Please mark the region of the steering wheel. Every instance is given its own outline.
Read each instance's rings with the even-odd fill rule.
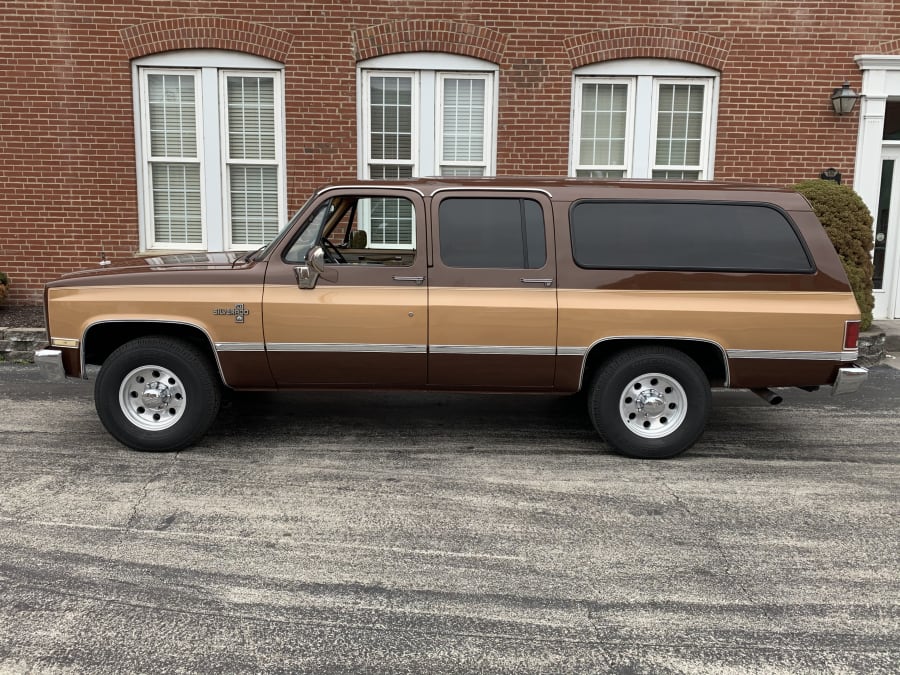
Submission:
[[[335,263],[346,264],[346,260],[336,245],[326,238],[322,238],[321,243],[325,254],[326,262]]]

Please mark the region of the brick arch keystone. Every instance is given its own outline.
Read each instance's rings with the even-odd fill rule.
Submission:
[[[650,26],[629,26],[601,30],[568,38],[564,43],[573,68],[605,61],[629,58],[648,58],[669,59],[689,62],[709,67],[721,71],[731,46],[728,40],[710,34],[670,27]]]
[[[130,59],[161,52],[186,49],[218,49],[245,52],[284,63],[293,41],[292,34],[271,27],[243,20],[207,16],[167,19],[134,25],[121,29],[120,34]]]
[[[492,29],[451,20],[422,20],[410,19],[371,26],[353,31],[354,55],[357,61],[390,54],[420,52],[443,52],[473,57],[499,64],[505,45],[505,36]]]

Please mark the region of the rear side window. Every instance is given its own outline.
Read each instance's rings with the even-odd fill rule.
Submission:
[[[439,235],[441,260],[447,267],[464,268],[493,268],[538,269],[543,267],[546,262],[545,228],[542,208],[536,201],[528,199],[496,198],[448,198],[441,202],[439,208]]]
[[[652,269],[806,273],[814,271],[809,256],[796,230],[786,214],[774,207],[758,204],[662,202],[605,202],[578,202],[571,209],[571,230],[574,260],[581,267],[610,269]]]

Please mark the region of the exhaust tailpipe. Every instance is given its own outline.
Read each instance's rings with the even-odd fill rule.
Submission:
[[[768,403],[772,405],[777,405],[783,402],[783,397],[770,389],[765,388],[750,389],[755,394]]]

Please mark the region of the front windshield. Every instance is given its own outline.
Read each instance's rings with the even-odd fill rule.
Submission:
[[[249,257],[250,260],[260,260],[268,256],[275,247],[285,235],[300,219],[315,197],[314,193],[307,201],[289,220],[272,241],[260,249]]]

